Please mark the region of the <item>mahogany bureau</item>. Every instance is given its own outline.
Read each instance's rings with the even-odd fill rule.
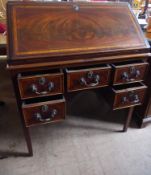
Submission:
[[[142,105],[144,100],[147,87],[143,82],[147,74],[149,54],[149,45],[145,39],[143,34],[128,4],[126,3],[84,3],[60,2],[56,3],[52,2],[10,2],[7,4],[8,32],[8,62],[7,67],[10,72],[18,105],[19,111],[23,126],[28,149],[29,155],[33,154],[29,130],[31,126],[61,121],[65,119],[66,113],[66,103],[67,97],[70,93],[77,92],[87,89],[97,89],[104,94],[112,109],[117,110],[125,108],[129,109],[127,119],[124,123],[123,131],[126,131],[130,122],[134,107],[138,105]]]

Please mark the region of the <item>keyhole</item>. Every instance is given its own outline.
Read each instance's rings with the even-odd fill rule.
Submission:
[[[79,9],[80,9],[78,5],[73,5],[73,7],[75,11],[79,11]]]

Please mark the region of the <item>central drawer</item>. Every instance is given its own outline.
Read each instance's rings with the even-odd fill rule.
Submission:
[[[109,65],[102,65],[104,66],[100,66],[88,68],[84,68],[70,69],[66,69],[67,81],[67,91],[69,92],[82,90],[86,89],[90,89],[95,88],[107,86],[109,83],[110,74],[111,68]]]
[[[63,97],[56,99],[56,96],[52,101],[52,97],[49,101],[49,99],[42,101],[30,103],[27,103],[27,102],[22,105],[22,110],[24,119],[27,127],[39,124],[41,124],[53,122],[61,121],[65,119],[65,99]]]

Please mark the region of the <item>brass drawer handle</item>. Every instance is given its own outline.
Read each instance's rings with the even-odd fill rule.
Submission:
[[[122,104],[124,104],[124,103],[128,102],[128,98],[125,96],[124,95],[121,99]]]
[[[136,69],[135,67],[131,67],[129,72],[131,73],[125,72],[123,72],[122,77],[121,75],[122,80],[129,82],[134,81],[136,81],[134,80],[140,76],[140,70]]]
[[[48,84],[48,88],[47,86],[48,90],[47,91],[43,91],[39,92],[38,89],[37,85],[36,84],[32,84],[30,88],[32,92],[38,95],[43,95],[47,94],[54,89],[54,83],[53,82],[49,82]]]
[[[91,71],[89,72],[88,73],[86,78],[82,77],[80,79],[80,84],[88,87],[92,87],[97,86],[100,82],[100,75],[96,74],[95,74]],[[89,80],[89,82],[86,81]],[[93,83],[88,83],[91,82]]]
[[[41,122],[47,122],[52,120],[57,114],[58,113],[56,109],[54,109],[50,112],[45,113],[47,114],[43,113],[45,114],[37,113],[34,114],[34,119]],[[45,117],[48,116],[50,117]]]
[[[136,93],[132,92],[131,92],[126,96],[121,97],[121,103],[124,104],[128,102],[133,103],[139,103],[140,101],[139,97]]]
[[[129,95],[129,101],[132,103],[139,103],[140,101],[138,94],[134,93],[135,92],[130,92]]]
[[[123,72],[122,77],[121,75],[122,80],[126,81],[127,82],[135,81],[135,78],[130,78],[128,73],[127,72]]]

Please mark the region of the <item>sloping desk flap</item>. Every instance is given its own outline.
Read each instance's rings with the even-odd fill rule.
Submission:
[[[8,30],[9,52],[9,56],[11,60],[28,59],[39,57],[50,57],[57,56],[74,55],[94,53],[112,53],[127,51],[131,51],[144,52],[147,48],[144,37],[136,20],[127,3],[68,3],[64,2],[60,3],[38,2],[9,2],[7,6],[8,14]]]

